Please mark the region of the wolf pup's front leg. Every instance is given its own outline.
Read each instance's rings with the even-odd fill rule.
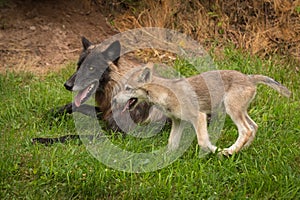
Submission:
[[[217,148],[215,145],[211,144],[208,133],[207,128],[207,117],[205,113],[199,112],[198,116],[192,123],[195,129],[197,136],[198,143],[199,145],[204,151],[209,152],[215,153],[217,149]]]
[[[184,126],[182,124],[181,125],[182,121],[178,119],[172,119],[172,126],[170,134],[168,141],[168,151],[173,151],[179,148],[180,142],[180,141],[182,134]]]

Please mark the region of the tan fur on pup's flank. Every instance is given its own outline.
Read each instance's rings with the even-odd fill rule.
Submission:
[[[128,109],[132,109],[141,102],[145,101],[154,104],[164,112],[172,121],[172,127],[167,147],[171,150],[178,148],[181,136],[183,131],[180,125],[181,120],[187,121],[191,123],[196,131],[198,143],[204,150],[215,152],[218,148],[211,143],[207,131],[206,115],[214,112],[216,107],[223,106],[226,112],[237,126],[239,135],[235,143],[231,146],[222,150],[221,153],[225,155],[230,155],[239,151],[244,147],[249,146],[254,138],[258,128],[257,124],[248,116],[247,109],[249,104],[256,94],[256,85],[260,83],[267,85],[274,89],[283,95],[289,97],[291,93],[287,88],[269,77],[261,75],[246,75],[237,71],[229,70],[221,70],[211,71],[187,78],[177,79],[166,79],[153,75],[153,64],[149,63],[144,67],[139,69],[132,73],[125,86],[124,90],[117,94],[113,100],[114,104],[126,104],[124,110]]]

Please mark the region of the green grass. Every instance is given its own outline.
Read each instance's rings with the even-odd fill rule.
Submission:
[[[56,144],[49,146],[31,144],[30,139],[34,137],[52,137],[76,133],[73,117],[65,116],[59,119],[53,118],[46,112],[52,108],[72,101],[72,94],[63,88],[63,83],[73,71],[74,67],[70,66],[56,74],[51,74],[43,78],[28,74],[8,73],[0,76],[0,128],[1,132],[0,159],[0,199],[152,199],[300,199],[300,130],[299,93],[300,77],[295,65],[291,64],[281,65],[279,61],[264,61],[258,58],[243,54],[230,48],[225,50],[224,59],[215,58],[219,69],[234,69],[247,73],[256,73],[268,75],[283,83],[292,90],[293,96],[289,99],[279,96],[276,92],[265,86],[259,86],[257,96],[251,105],[249,113],[259,126],[257,137],[249,148],[229,158],[220,158],[215,155],[209,155],[199,159],[199,149],[195,140],[192,146],[177,160],[167,167],[153,172],[141,173],[131,173],[123,172],[107,167],[92,156],[86,149],[84,145],[79,145],[75,142],[70,142],[66,144]],[[233,143],[236,138],[236,129],[230,120],[226,119],[222,136],[218,141],[218,145],[224,147]],[[117,133],[111,140],[127,148],[143,151],[143,139],[135,139],[131,137],[122,138]],[[164,133],[154,137],[153,140],[159,145],[167,144],[168,128]],[[189,67],[182,61],[176,61],[180,73],[191,75]]]

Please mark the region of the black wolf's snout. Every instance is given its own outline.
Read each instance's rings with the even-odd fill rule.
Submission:
[[[74,86],[76,77],[76,73],[74,73],[64,84],[64,86],[67,90],[72,91]]]
[[[64,86],[67,90],[72,91],[73,89],[73,87],[74,85],[67,82],[66,83],[65,81]]]

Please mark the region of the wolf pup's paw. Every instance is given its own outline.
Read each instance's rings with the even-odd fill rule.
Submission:
[[[222,150],[218,153],[219,155],[228,157],[232,156],[234,152],[230,149],[228,148],[226,148]]]

